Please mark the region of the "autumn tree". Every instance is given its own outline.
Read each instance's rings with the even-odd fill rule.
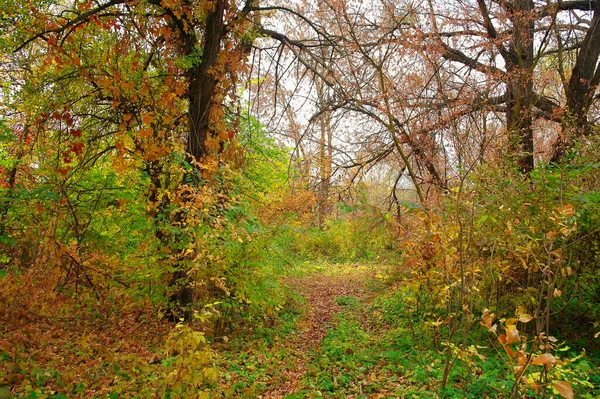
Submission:
[[[366,3],[346,1],[322,4],[308,2],[295,8],[262,4],[263,9],[277,12],[285,33],[262,29],[263,34],[280,43],[276,53],[281,55],[284,47],[313,78],[321,80],[331,93],[326,107],[315,107],[315,121],[320,114],[330,113],[334,119],[365,118],[381,129],[338,129],[337,137],[355,137],[365,151],[346,164],[358,167],[383,160],[394,154],[402,158],[398,169],[405,171],[417,186],[447,188],[456,179],[458,170],[465,170],[479,162],[508,155],[525,175],[532,170],[536,159],[559,161],[567,146],[590,129],[595,122],[595,97],[598,75],[598,2],[470,1],[430,2],[396,1]],[[355,146],[337,152],[350,153]]]
[[[409,54],[401,47],[401,33],[405,28],[406,11],[396,19],[392,18],[389,9],[378,4],[355,4],[341,2],[333,4],[307,4],[297,10],[279,6],[262,6],[266,10],[279,10],[289,29],[288,36],[263,29],[263,34],[281,43],[307,72],[311,80],[320,82],[315,85],[313,115],[309,121],[318,123],[327,117],[330,126],[337,126],[338,141],[347,142],[347,146],[338,145],[334,157],[340,168],[361,170],[387,158],[398,156],[399,169],[413,180],[418,191],[423,182],[434,182],[443,187],[445,183],[428,151],[428,147],[419,143],[418,132],[411,135],[401,115],[406,110],[404,96],[394,85],[407,83],[398,81],[401,73],[397,66]],[[305,32],[302,36],[294,35],[299,31]],[[306,73],[297,76],[306,78]],[[421,202],[425,200],[421,192]]]
[[[212,179],[224,162],[238,162],[241,153],[229,143],[235,134],[239,80],[253,35],[249,29],[251,0],[239,8],[237,4],[224,1],[175,2],[110,0],[105,2],[77,1],[56,5],[42,1],[9,3],[7,13],[2,13],[4,58],[3,73],[16,84],[4,92],[2,103],[7,115],[5,125],[13,127],[9,145],[2,148],[13,160],[4,170],[3,178],[8,189],[2,203],[2,225],[10,205],[11,189],[30,174],[30,184],[35,185],[40,172],[49,174],[55,190],[70,210],[69,223],[76,238],[75,247],[78,254],[84,246],[86,223],[77,213],[80,196],[77,184],[84,172],[101,165],[119,173],[141,171],[148,180],[146,195],[148,212],[155,220],[157,238],[167,250],[165,259],[173,271],[171,283],[176,289],[170,302],[180,302],[184,308],[192,302],[192,289],[188,283],[189,264],[196,252],[190,248],[185,226],[193,220],[212,191],[202,192],[203,183]],[[69,254],[77,264],[80,257]]]

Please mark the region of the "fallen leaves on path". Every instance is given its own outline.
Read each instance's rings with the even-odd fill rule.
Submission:
[[[336,300],[342,297],[355,297],[362,300],[369,294],[365,283],[375,278],[370,270],[357,266],[348,266],[333,273],[316,272],[305,276],[288,278],[286,283],[305,299],[305,312],[297,327],[298,332],[290,337],[286,344],[292,348],[291,352],[304,354],[306,356],[298,356],[295,363],[281,371],[281,376],[270,385],[270,389],[259,397],[262,399],[271,399],[282,398],[294,392],[298,391],[310,360],[310,353],[318,350],[327,330],[332,327],[333,316],[343,310]]]

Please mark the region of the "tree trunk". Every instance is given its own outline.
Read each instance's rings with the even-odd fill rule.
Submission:
[[[318,119],[320,134],[319,145],[318,164],[319,176],[318,174],[317,196],[317,211],[318,225],[321,230],[324,226],[325,220],[331,213],[332,208],[329,200],[330,192],[332,168],[332,144],[333,132],[331,128],[331,116],[329,112],[323,112]],[[316,81],[315,84],[319,104],[322,105],[326,104],[325,92],[326,88],[322,81]]]
[[[515,0],[513,4],[514,8],[512,12],[511,19],[514,31],[511,46],[505,59],[507,71],[506,110],[506,120],[509,137],[510,155],[515,157],[519,168],[525,175],[534,169],[534,139],[532,127],[533,118],[532,114],[533,104],[534,26],[534,3],[530,0]]]
[[[590,128],[587,117],[588,111],[600,81],[600,69],[598,62],[600,55],[600,2],[595,2],[593,17],[589,28],[582,42],[568,85],[566,96],[566,108],[562,123],[562,134],[557,141],[550,162],[560,162],[569,146],[581,136],[590,134]]]
[[[204,39],[204,44],[200,64],[192,66],[188,71],[189,91],[189,132],[186,149],[190,160],[201,161],[208,153],[206,141],[211,136],[210,115],[218,82],[218,78],[211,69],[217,64],[222,40],[225,32],[224,27],[224,17],[225,5],[224,1],[220,0],[214,5],[214,10],[207,15]],[[193,58],[199,57],[198,52],[194,45],[195,38],[193,33],[188,41],[187,55]]]
[[[193,168],[183,176],[181,184],[200,184],[200,175],[199,164],[211,153],[207,145],[207,141],[213,133],[211,125],[211,111],[214,105],[215,97],[219,80],[213,69],[217,64],[222,40],[225,34],[224,19],[225,4],[223,0],[218,0],[211,11],[207,13],[203,47],[200,56],[200,51],[197,47],[197,40],[194,33],[182,33],[185,56],[189,57],[193,64],[187,71],[189,108],[188,113],[189,130],[186,147],[187,155],[187,161]],[[194,298],[194,292],[189,280],[187,262],[190,255],[186,255],[182,249],[175,253],[175,271],[172,276],[170,284],[175,290],[170,299],[169,317],[175,321],[182,317],[186,320],[190,320],[193,311],[192,306]],[[177,225],[183,224],[182,215],[176,214],[173,221]],[[194,62],[201,57],[199,64]]]

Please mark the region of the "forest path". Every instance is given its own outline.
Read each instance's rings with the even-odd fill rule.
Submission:
[[[304,311],[295,328],[296,330],[286,342],[289,354],[296,354],[291,362],[287,362],[278,377],[271,381],[269,390],[258,397],[262,399],[286,398],[301,389],[303,377],[308,370],[308,366],[320,349],[321,343],[325,337],[328,329],[334,327],[334,316],[343,311],[347,302],[368,303],[375,295],[373,288],[377,282],[377,270],[372,267],[368,267],[361,265],[329,265],[326,269],[312,272],[302,276],[287,277],[285,283],[290,287],[306,301],[302,307]]]

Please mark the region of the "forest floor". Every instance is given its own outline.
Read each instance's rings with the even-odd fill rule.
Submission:
[[[369,307],[372,300],[386,288],[381,267],[353,264],[349,265],[329,265],[287,278],[283,281],[297,297],[296,309],[289,313],[289,318],[277,332],[265,331],[262,341],[259,333],[255,342],[233,342],[224,349],[223,355],[236,354],[222,366],[229,371],[224,374],[224,396],[269,399],[281,398],[346,397],[382,398],[391,396],[374,392],[365,396],[364,387],[374,376],[365,376],[365,380],[352,381],[344,366],[335,360],[337,351],[342,350],[341,355],[354,353],[353,344],[338,346],[340,339],[361,339],[361,330],[368,327],[363,311]],[[339,332],[340,324],[352,324],[359,331],[347,331],[348,337],[335,337],[335,331]]]
[[[459,360],[454,354],[446,388],[440,388],[446,366],[447,345],[443,327],[428,315],[416,312],[415,292],[406,279],[397,275],[389,279],[389,270],[382,266],[349,264],[345,265],[327,265],[284,279],[284,283],[295,293],[295,300],[272,326],[265,325],[251,334],[234,332],[228,342],[218,345],[218,366],[221,376],[212,397],[217,398],[289,399],[318,398],[390,399],[395,398],[507,398],[515,379],[509,364],[502,360],[502,353],[490,343],[488,333],[475,322],[467,350],[458,353],[463,357]],[[573,383],[578,398],[600,398],[600,374],[595,361],[586,356],[562,374]],[[533,390],[523,397],[534,397]]]
[[[330,270],[313,272],[307,275],[290,278],[285,282],[299,295],[304,299],[304,313],[297,323],[295,332],[288,337],[286,344],[292,353],[302,354],[296,358],[297,362],[289,364],[282,370],[281,377],[264,393],[260,397],[266,399],[284,398],[302,389],[302,379],[309,370],[309,365],[314,361],[328,330],[335,326],[334,317],[342,312],[346,306],[360,304],[364,307],[373,297],[373,289],[377,282],[374,269],[354,265],[350,267],[343,268],[332,266]]]
[[[442,398],[446,399],[507,398],[514,381],[512,368],[475,318],[465,350],[453,347],[447,387],[440,389],[447,360],[447,330],[432,312],[423,309],[419,304],[427,295],[402,275],[389,276],[394,269],[372,264],[326,264],[299,267],[281,281],[290,291],[290,301],[276,317],[257,317],[232,324],[224,337],[211,337],[211,350],[215,351],[218,380],[205,392],[210,398],[285,399],[318,398],[343,399]],[[67,318],[63,321],[41,317],[34,319],[15,318],[0,329],[0,399],[9,398],[11,387],[20,394],[14,397],[65,399],[72,397],[100,398],[155,397],[168,381],[170,363],[162,348],[171,328],[167,324],[156,322],[150,311],[113,320],[90,314],[87,319]],[[571,382],[579,399],[600,398],[600,357],[591,353],[584,356],[579,348],[561,350],[560,357],[578,359],[559,369],[561,378]],[[536,397],[531,391],[523,397]]]

